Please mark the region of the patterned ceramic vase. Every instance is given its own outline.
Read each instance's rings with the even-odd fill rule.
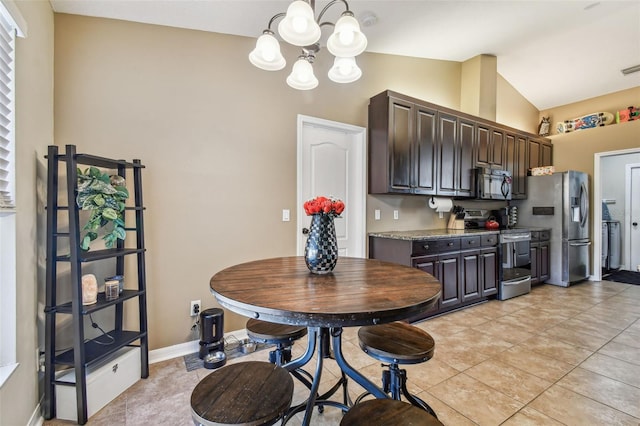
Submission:
[[[338,248],[333,215],[319,213],[321,214],[313,214],[309,232],[305,248],[305,261],[308,268],[312,273],[319,274],[325,274],[329,273],[334,269],[337,262],[338,254]]]

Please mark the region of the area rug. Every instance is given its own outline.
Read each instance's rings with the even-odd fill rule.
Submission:
[[[609,275],[603,277],[602,279],[604,280],[618,282],[637,285],[640,285],[640,272],[637,272],[625,270],[620,270],[614,272]]]
[[[199,352],[194,353],[183,356],[184,361],[185,365],[187,371],[192,371],[204,367],[204,363],[202,359],[199,358]],[[234,344],[232,341],[230,345],[225,338],[225,353],[228,360],[247,355],[240,350],[239,344]],[[257,343],[256,350],[257,351],[270,348],[276,346],[271,344]]]

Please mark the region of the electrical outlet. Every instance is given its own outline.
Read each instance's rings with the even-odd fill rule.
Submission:
[[[394,210],[393,213],[394,220],[398,220],[399,218],[399,212],[398,210]]]
[[[201,306],[201,301],[199,300],[194,300],[190,302],[190,316],[193,317],[197,316],[200,312]]]
[[[374,212],[374,219],[376,220],[380,220],[381,218],[381,213],[380,209],[375,209]]]

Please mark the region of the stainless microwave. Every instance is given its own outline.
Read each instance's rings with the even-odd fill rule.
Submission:
[[[497,200],[511,200],[512,196],[512,176],[510,172],[506,170],[497,169],[485,167],[476,168],[476,199]]]

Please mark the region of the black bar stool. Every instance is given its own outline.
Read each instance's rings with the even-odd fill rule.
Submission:
[[[389,369],[384,370],[382,376],[383,391],[391,394],[392,399],[400,401],[403,394],[408,402],[429,412],[432,416],[437,417],[435,413],[427,403],[409,392],[406,386],[407,377],[406,370],[398,368],[400,364],[415,364],[425,362],[432,358],[434,354],[435,344],[434,339],[426,332],[419,328],[403,322],[394,322],[392,323],[361,327],[358,332],[359,344],[362,350],[372,357],[388,365],[382,364]],[[356,400],[356,404],[368,394],[364,393]]]
[[[272,323],[255,319],[249,319],[246,325],[247,334],[250,339],[259,342],[269,344],[275,344],[276,348],[269,353],[269,361],[279,366],[291,361],[291,347],[294,341],[304,337],[307,333],[307,328],[303,327]]]
[[[443,425],[439,420],[430,414],[405,402],[389,399],[375,399],[362,402],[352,407],[342,419],[339,426],[378,426],[401,425],[430,426],[439,426]]]
[[[294,384],[290,374],[283,368],[267,362],[250,361],[229,365],[221,368],[213,372],[198,383],[191,394],[191,410],[194,424],[204,426],[239,425],[272,425],[284,417],[292,402]]]

